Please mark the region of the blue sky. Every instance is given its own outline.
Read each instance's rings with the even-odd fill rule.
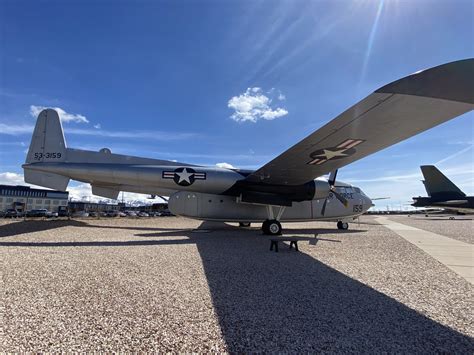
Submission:
[[[396,0],[320,1],[35,1],[10,1],[0,0],[0,182],[19,182],[34,120],[32,114],[39,106],[58,107],[65,111],[63,119],[68,146],[96,150],[107,146],[114,152],[212,165],[224,162],[240,168],[257,168],[384,84],[419,70],[451,61],[474,56],[474,6],[471,0],[403,1]],[[472,112],[339,170],[339,179],[358,185],[372,197],[391,196],[391,200],[378,202],[378,206],[397,206],[424,192],[419,164],[436,164],[466,192],[474,193],[474,116]],[[79,194],[87,194],[86,187],[74,185]]]

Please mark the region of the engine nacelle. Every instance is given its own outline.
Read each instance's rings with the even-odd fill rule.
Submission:
[[[324,199],[329,196],[330,190],[330,186],[328,182],[323,180],[314,180],[314,192],[313,199]]]

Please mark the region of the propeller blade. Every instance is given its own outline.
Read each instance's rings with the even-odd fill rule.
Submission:
[[[333,193],[336,198],[346,207],[348,206],[348,201],[339,193],[335,190],[335,186],[334,185],[335,183],[338,170],[336,169],[330,173],[328,180],[328,183],[330,187],[330,192]],[[327,202],[329,198],[329,194],[328,196],[324,201],[321,212],[322,216],[324,216]]]
[[[348,206],[348,202],[347,199],[345,199],[342,195],[335,191],[335,189],[333,189],[331,190],[335,197],[346,207]]]
[[[325,214],[325,213],[326,206],[328,199],[327,197],[324,201],[321,212],[322,216],[326,215]]]
[[[335,183],[338,170],[337,169],[333,171],[332,171],[329,176],[328,181],[329,185],[332,187],[333,187]]]

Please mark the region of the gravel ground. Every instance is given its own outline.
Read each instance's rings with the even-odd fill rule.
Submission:
[[[134,220],[122,219],[55,221],[0,222],[0,260],[1,264],[0,319],[0,352],[35,351],[133,351],[306,352],[337,352],[474,353],[472,317],[472,285],[368,216],[359,227],[354,223],[348,232],[337,231],[332,223],[304,223],[286,224],[286,234],[310,237],[317,231],[319,240],[299,242],[300,254],[281,244],[279,253],[270,252],[268,237],[262,236],[258,228],[240,229],[234,226],[171,217]],[[201,234],[191,230],[200,227]]]
[[[405,216],[397,216],[393,215],[388,217],[394,221],[411,226],[432,232],[458,240],[467,243],[474,244],[474,219],[470,216],[455,216],[455,220],[449,220],[449,216],[432,216],[426,217],[423,215],[413,215],[409,217]]]

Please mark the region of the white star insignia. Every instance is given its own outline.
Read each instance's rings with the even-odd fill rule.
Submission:
[[[347,150],[344,148],[345,149],[340,149],[335,151],[324,149],[323,148],[324,153],[318,155],[318,157],[324,156],[326,160],[329,160],[335,157],[347,156],[347,154],[342,153]]]
[[[181,172],[177,172],[175,173],[179,176],[179,180],[178,183],[182,183],[180,182],[185,181],[189,184],[191,184],[190,177],[194,174],[192,173],[188,173],[187,169],[186,168]]]

